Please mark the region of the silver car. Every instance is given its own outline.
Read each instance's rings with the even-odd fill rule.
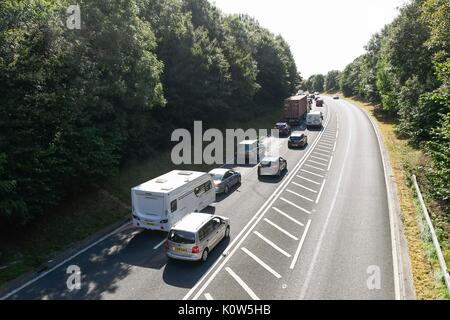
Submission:
[[[217,168],[219,169],[212,169],[209,173],[212,177],[214,183],[215,191],[217,194],[221,193],[228,194],[229,191],[233,186],[241,184],[241,174],[233,170],[229,169]]]
[[[225,238],[229,238],[230,234],[230,226],[228,218],[210,214],[202,213],[191,213],[174,225],[169,232],[165,247],[167,256],[173,259],[205,262],[210,252],[216,247],[218,243]]]

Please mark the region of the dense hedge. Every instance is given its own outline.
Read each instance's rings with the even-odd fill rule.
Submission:
[[[288,44],[279,36],[275,36],[247,16],[225,16],[206,0],[77,0],[81,10],[81,30],[69,30],[65,25],[67,8],[71,3],[66,0],[5,0],[0,2],[0,224],[26,224],[53,206],[58,205],[67,194],[113,175],[127,159],[146,157],[168,145],[171,129],[178,127],[190,127],[194,119],[203,120],[209,125],[220,125],[231,119],[251,118],[262,109],[278,108],[282,99],[295,91],[300,81]]]
[[[345,96],[358,96],[375,103],[380,103],[382,109],[396,119],[399,133],[408,138],[412,143],[421,147],[432,159],[432,168],[426,174],[429,180],[430,190],[435,199],[440,201],[448,211],[450,207],[450,127],[449,123],[450,111],[450,0],[413,0],[401,8],[399,16],[379,33],[374,35],[366,47],[367,52],[356,59],[344,69],[340,79],[340,87]]]

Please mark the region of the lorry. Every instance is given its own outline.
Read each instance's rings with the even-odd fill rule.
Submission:
[[[293,96],[289,98],[285,99],[283,107],[283,115],[284,121],[288,122],[290,125],[294,125],[296,126],[300,125],[301,119],[305,117],[308,109],[308,103],[306,95],[300,95],[298,96]]]

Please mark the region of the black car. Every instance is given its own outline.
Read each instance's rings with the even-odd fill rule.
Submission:
[[[338,97],[340,96],[336,95],[332,97],[334,98],[333,99],[337,100],[340,98]]]
[[[288,123],[282,122],[276,124],[274,129],[278,129],[279,131],[280,136],[289,136],[291,132],[291,128]]]
[[[288,141],[288,146],[289,148],[298,147],[304,148],[307,144],[307,137],[304,133],[298,132],[293,132]]]

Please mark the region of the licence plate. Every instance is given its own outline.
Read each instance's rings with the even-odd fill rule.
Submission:
[[[156,224],[154,223],[146,223],[147,226],[156,226]]]
[[[182,248],[174,247],[174,251],[177,252],[185,253],[188,251],[184,248]]]

